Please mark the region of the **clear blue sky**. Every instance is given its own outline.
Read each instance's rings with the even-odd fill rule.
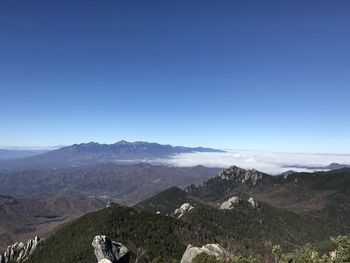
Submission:
[[[93,141],[112,143],[121,139],[154,141],[179,145],[309,152],[350,152],[350,1],[245,1],[142,1],[22,1],[12,0],[0,2],[0,146],[42,146]]]

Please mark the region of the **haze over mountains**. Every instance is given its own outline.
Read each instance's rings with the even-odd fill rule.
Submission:
[[[45,152],[48,150],[28,150],[18,149],[14,150],[10,149],[0,149],[0,159],[10,159],[27,157],[37,155]]]

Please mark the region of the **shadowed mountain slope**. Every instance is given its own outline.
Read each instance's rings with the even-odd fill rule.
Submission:
[[[80,196],[45,196],[25,198],[18,198],[0,195],[0,250],[19,241],[24,241],[37,235],[43,237],[47,236],[54,228],[63,223],[67,222],[84,214],[101,208],[106,205],[107,200],[92,198],[88,198]]]
[[[199,183],[216,175],[220,170],[216,168],[207,168],[202,166],[190,167],[170,167],[145,164],[119,165],[113,164],[100,164],[96,165],[69,168],[42,170],[34,170],[0,174],[0,193],[9,195],[26,196],[30,195],[55,194],[67,194],[72,193],[87,196],[100,196],[109,197],[120,203],[126,203],[131,204],[136,203],[157,193],[172,186],[177,186],[184,187],[192,183]]]

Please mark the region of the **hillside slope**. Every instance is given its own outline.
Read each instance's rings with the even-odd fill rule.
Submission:
[[[174,213],[175,208],[179,207],[184,203],[189,203],[195,208],[185,214],[180,219],[196,226],[197,228],[210,231],[216,233],[216,240],[227,247],[232,247],[231,240],[238,241],[244,248],[253,253],[262,253],[270,248],[265,244],[280,244],[286,249],[290,250],[298,247],[307,242],[316,243],[322,242],[329,237],[338,233],[336,229],[329,224],[325,224],[322,220],[313,217],[300,215],[290,211],[273,207],[268,204],[262,202],[258,202],[258,207],[254,209],[245,198],[231,210],[219,210],[219,204],[205,202],[190,195],[181,189],[175,188],[171,188],[134,206],[142,210],[152,212],[158,211],[170,215]],[[241,249],[239,246],[235,249]]]
[[[214,234],[207,231],[201,232],[196,231],[191,225],[176,219],[169,217],[142,212],[131,208],[113,205],[110,207],[85,215],[60,229],[47,239],[41,249],[37,250],[29,260],[28,263],[69,263],[73,262],[78,263],[96,263],[96,260],[91,243],[95,235],[103,234],[108,235],[112,239],[122,243],[133,251],[132,262],[135,262],[135,257],[139,257],[139,262],[150,262],[158,258],[164,260],[161,262],[179,262],[184,251],[188,243],[199,244],[209,242],[215,239]]]

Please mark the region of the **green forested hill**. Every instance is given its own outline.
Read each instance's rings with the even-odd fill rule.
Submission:
[[[211,202],[221,201],[233,195],[252,196],[257,200],[267,203],[275,207],[305,215],[316,217],[320,219],[326,224],[331,224],[341,232],[350,233],[350,193],[350,169],[342,169],[325,172],[303,173],[293,173],[286,176],[272,176],[264,174],[261,179],[257,181],[256,186],[249,183],[243,183],[238,180],[236,175],[232,174],[230,180],[224,180],[219,176],[211,179],[198,186],[191,185],[185,189],[192,196]]]
[[[194,206],[194,209],[186,213],[181,220],[196,226],[201,231],[208,231],[216,234],[216,240],[226,247],[230,247],[240,251],[240,253],[256,253],[261,255],[270,250],[272,244],[280,244],[285,250],[292,250],[308,242],[318,245],[324,241],[329,239],[330,236],[338,234],[337,230],[329,224],[326,224],[318,218],[299,214],[286,210],[273,207],[267,203],[259,202],[259,208],[252,208],[247,201],[244,201],[231,210],[220,210],[211,203],[207,205],[202,201],[177,188],[171,188],[155,196],[140,203],[136,207],[145,211],[159,211],[164,207],[168,206],[174,208],[172,212],[183,203],[187,202]]]
[[[169,217],[142,212],[131,208],[114,205],[96,212],[90,213],[64,226],[45,241],[44,245],[31,256],[28,263],[73,263],[96,263],[96,259],[93,252],[93,248],[91,244],[94,236],[102,234],[109,236],[113,240],[121,242],[129,248],[133,253],[133,259],[138,255],[143,255],[139,262],[150,262],[160,257],[165,262],[178,262],[185,250],[188,243],[199,245],[216,240],[214,234],[206,231],[198,232],[194,226],[185,222]]]

